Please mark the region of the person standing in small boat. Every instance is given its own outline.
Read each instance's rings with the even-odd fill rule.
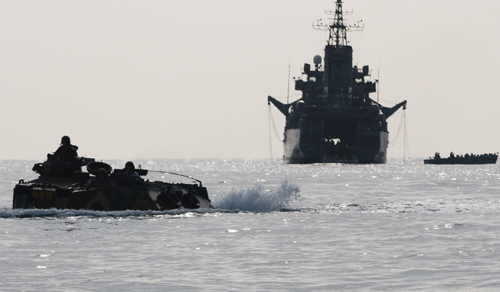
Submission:
[[[128,161],[125,165],[125,168],[123,174],[124,176],[133,177],[139,177],[138,173],[135,170],[135,166],[132,161]]]
[[[71,142],[69,137],[67,136],[63,136],[61,140],[61,146],[56,150],[54,154],[55,158],[59,161],[68,162],[72,162],[76,160],[78,156],[77,151],[78,147],[74,145],[71,145]]]

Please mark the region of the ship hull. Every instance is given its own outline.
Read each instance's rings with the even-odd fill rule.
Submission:
[[[497,154],[492,155],[492,154],[488,155],[487,155],[476,157],[444,158],[434,159],[436,158],[426,159],[424,160],[424,164],[479,164],[496,164],[498,156]]]
[[[288,164],[332,163],[361,164],[382,164],[386,162],[388,143],[388,133],[384,131],[366,131],[358,134],[359,138],[354,149],[343,153],[333,153],[329,151],[324,139],[317,139],[312,144],[310,140],[307,141],[302,137],[307,136],[308,132],[300,129],[288,129],[285,131],[284,150],[284,162]]]

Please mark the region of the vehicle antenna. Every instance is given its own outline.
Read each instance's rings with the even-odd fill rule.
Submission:
[[[185,175],[172,172],[162,171],[153,170],[149,170],[149,172],[157,173],[170,174],[179,176],[191,179],[198,182],[199,183],[199,187],[202,187],[202,182],[199,180],[190,176]]]

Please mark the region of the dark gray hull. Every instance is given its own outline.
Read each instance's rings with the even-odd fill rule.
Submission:
[[[124,175],[122,170],[116,169],[109,176],[99,178],[95,176],[101,167],[111,173],[112,167],[102,162],[94,162],[87,164],[87,172],[74,172],[64,173],[60,171],[72,163],[48,161],[34,165],[33,171],[42,174],[39,178],[26,182],[21,179],[14,189],[13,204],[13,209],[48,209],[52,208],[63,209],[86,209],[104,211],[139,210],[159,210],[213,208],[206,188],[201,186],[201,181],[193,179],[198,182],[194,184],[174,183],[144,180],[141,176],[147,175],[148,170],[138,169],[135,176]]]
[[[361,141],[370,141],[370,143],[359,143],[352,152],[346,154],[338,153],[329,153],[326,148],[322,140],[319,140],[314,143],[304,143],[301,137],[303,130],[299,129],[289,129],[285,131],[284,150],[284,162],[288,164],[328,163],[364,164],[382,164],[386,163],[388,143],[388,133],[383,131],[374,131],[366,132],[361,135]]]
[[[474,165],[483,164],[496,164],[498,156],[498,154],[490,154],[492,155],[487,155],[476,157],[471,157],[449,158],[441,158],[437,159],[433,158],[424,160],[424,164],[476,164]]]
[[[206,188],[194,185],[180,184],[171,184],[159,182],[152,183],[139,181],[133,182],[100,181],[96,179],[90,179],[84,182],[70,179],[44,178],[42,177],[29,182],[20,182],[14,187],[13,204],[13,209],[48,209],[52,208],[63,209],[86,209],[104,211],[139,210],[157,210],[213,208],[207,194]]]

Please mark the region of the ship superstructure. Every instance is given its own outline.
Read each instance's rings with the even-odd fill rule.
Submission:
[[[295,90],[302,91],[302,98],[291,103],[284,104],[272,97],[268,96],[268,103],[272,103],[286,116],[286,123],[284,135],[284,153],[283,158],[286,163],[317,163],[330,162],[353,163],[386,163],[388,139],[387,119],[401,107],[406,108],[406,100],[393,107],[385,107],[369,97],[370,93],[375,93],[377,89],[376,82],[369,81],[370,71],[369,66],[358,67],[353,65],[353,50],[347,40],[347,32],[349,27],[344,24],[341,0],[336,0],[333,23],[325,27],[329,32],[329,37],[324,50],[324,58],[318,55],[313,58],[314,68],[309,64],[304,64],[302,78],[295,80]]]

